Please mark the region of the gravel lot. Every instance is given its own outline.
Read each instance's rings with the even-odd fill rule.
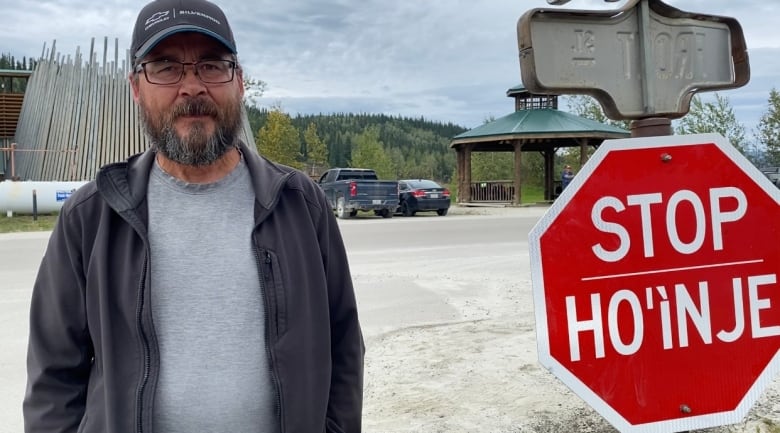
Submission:
[[[368,433],[451,432],[509,433],[610,432],[616,431],[537,362],[535,329],[526,230],[546,208],[453,208],[447,217],[425,216],[386,219],[367,217],[339,222],[348,245],[367,348],[365,387],[364,431]],[[46,234],[0,235],[0,345],[0,433],[21,433],[21,400],[24,390],[24,363],[30,288],[46,241]],[[777,377],[742,423],[699,432],[780,433],[780,384]],[[399,229],[418,230],[419,236],[441,237],[437,244],[398,237]]]
[[[393,261],[364,263],[362,259],[355,263],[355,278],[359,299],[378,281],[408,278],[422,293],[437,293],[453,311],[447,316],[429,323],[377,332],[369,326],[366,333],[367,357],[364,431],[381,433],[422,432],[493,432],[502,433],[617,432],[606,421],[537,362],[535,330],[527,243],[519,237],[508,236],[508,244],[489,247],[471,246],[468,253],[455,258],[449,246],[421,251],[405,247],[404,255],[393,255]],[[776,378],[742,423],[697,432],[723,433],[727,432],[780,433],[780,381]],[[456,208],[451,209],[451,216],[468,215],[484,216],[486,224],[498,223],[509,217],[540,216],[546,208]],[[423,314],[412,310],[395,314]],[[344,226],[347,235],[351,227]]]

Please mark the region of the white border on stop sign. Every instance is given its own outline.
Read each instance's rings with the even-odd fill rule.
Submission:
[[[549,228],[571,199],[594,172],[609,152],[613,151],[714,144],[739,168],[766,192],[780,207],[780,189],[720,134],[694,134],[605,140],[532,229],[529,233],[529,249],[530,253],[538,356],[539,362],[616,428],[623,433],[679,432],[738,423],[745,417],[765,388],[780,371],[780,350],[771,360],[733,411],[696,416],[681,414],[681,418],[638,425],[632,425],[550,355],[544,286],[541,259],[540,239],[543,233]]]

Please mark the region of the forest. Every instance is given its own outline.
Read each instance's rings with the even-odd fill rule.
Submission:
[[[364,114],[346,113],[290,116],[280,110],[261,110],[249,106],[247,111],[252,131],[255,131],[258,149],[262,153],[270,156],[275,154],[280,162],[300,168],[318,171],[330,167],[354,167],[361,165],[374,169],[384,178],[430,178],[446,183],[451,181],[455,166],[455,152],[449,148],[450,139],[468,129],[457,125],[440,123],[421,118],[409,118],[379,114]],[[312,158],[312,143],[316,149],[317,141],[325,143],[327,157]],[[293,148],[287,157],[281,148]],[[278,132],[287,129],[287,135]]]

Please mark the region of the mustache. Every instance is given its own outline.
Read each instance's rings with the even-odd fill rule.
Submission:
[[[174,106],[170,114],[172,119],[184,116],[204,116],[219,117],[219,111],[216,105],[206,100],[200,99],[191,99],[185,101],[182,103]]]

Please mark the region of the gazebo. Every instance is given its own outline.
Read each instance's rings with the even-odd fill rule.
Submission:
[[[584,164],[587,158],[587,146],[599,146],[605,139],[626,138],[630,136],[629,131],[564,112],[558,110],[557,95],[533,95],[522,86],[517,86],[507,90],[507,96],[515,99],[515,112],[480,126],[454,137],[450,145],[457,152],[458,204],[479,203],[507,203],[519,205],[521,201],[520,189],[522,176],[521,165],[523,152],[540,152],[544,157],[544,200],[553,200],[555,196],[554,161],[557,150],[564,147],[580,147],[580,162]],[[471,156],[473,152],[514,152],[514,174],[513,181],[471,182]]]

